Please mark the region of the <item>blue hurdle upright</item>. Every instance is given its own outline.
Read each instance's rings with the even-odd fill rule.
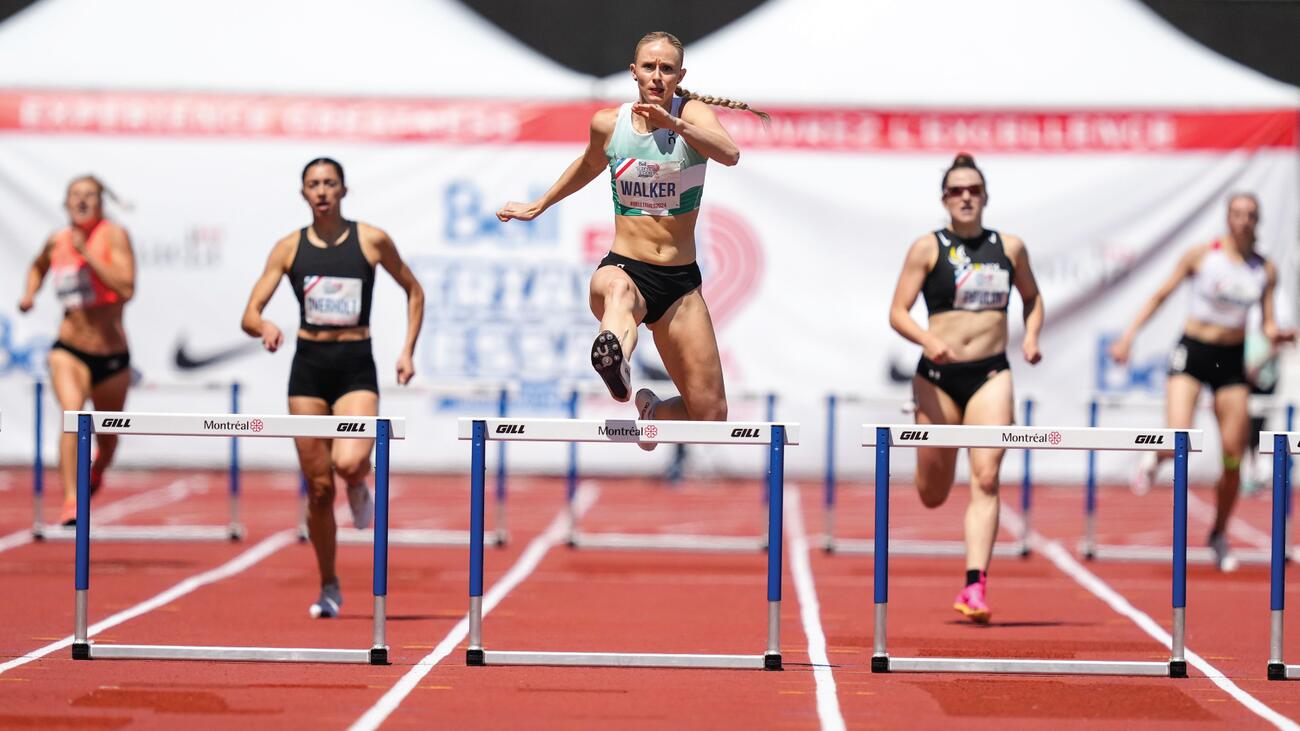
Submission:
[[[1300,432],[1262,432],[1259,449],[1261,454],[1273,454],[1270,584],[1270,646],[1266,677],[1271,680],[1300,679],[1300,665],[1285,663],[1283,649],[1283,620],[1285,605],[1285,575],[1288,543],[1287,524],[1293,497],[1291,486],[1291,454],[1300,453]]]
[[[459,422],[459,439],[471,441],[471,511],[469,641],[466,657],[466,665],[535,665],[781,669],[780,630],[784,448],[798,443],[798,425],[757,422],[713,422],[540,419],[483,419],[461,418]],[[482,635],[484,549],[484,503],[487,441],[512,441],[634,443],[760,444],[768,446],[769,466],[767,477],[768,513],[767,646],[762,655],[502,651],[484,650]]]
[[[901,409],[905,413],[914,413],[916,407],[912,401],[846,396],[832,393],[826,397],[827,429],[827,443],[825,459],[823,549],[827,554],[873,555],[876,548],[875,540],[867,539],[837,539],[834,534],[837,488],[835,449],[837,426],[837,408],[840,403],[872,404]],[[1020,505],[1023,522],[1021,534],[1015,544],[995,543],[994,555],[1001,557],[1029,557],[1028,536],[1031,530],[1032,488],[1031,450],[1025,449],[1020,498]],[[892,543],[891,550],[898,555],[921,556],[964,556],[966,551],[964,542],[948,540],[914,540],[900,539]],[[1034,399],[1024,399],[1023,404],[1023,426],[1033,425]]]
[[[1185,632],[1187,543],[1187,471],[1188,453],[1202,450],[1203,433],[1199,430],[1145,430],[1089,428],[1050,428],[907,424],[903,425],[864,425],[863,446],[875,446],[875,551],[874,580],[875,617],[872,672],[954,672],[1033,673],[1186,677]],[[892,447],[954,447],[1083,450],[1109,450],[1142,451],[1153,445],[1172,445],[1175,456],[1172,579],[1173,625],[1170,661],[1090,661],[1066,659],[1052,660],[1005,658],[901,658],[888,655],[886,638],[888,595],[890,456]]]
[[[231,437],[229,445],[228,477],[229,521],[226,525],[176,525],[138,526],[97,525],[92,528],[92,538],[98,541],[136,542],[141,541],[183,542],[220,541],[239,541],[245,533],[240,506],[240,466],[238,437]],[[71,541],[75,539],[75,531],[70,527],[44,523],[42,512],[45,468],[42,445],[42,435],[44,428],[44,382],[37,380],[33,383],[34,397],[34,440],[32,482],[33,488],[33,522],[32,535],[35,540]],[[230,413],[237,414],[240,410],[240,386],[239,382],[187,383],[152,382],[147,380],[131,388],[137,391],[153,392],[164,391],[229,391]]]
[[[64,412],[63,431],[77,434],[77,512],[75,532],[75,619],[72,659],[177,659],[388,664],[388,648],[385,641],[385,620],[387,585],[387,544],[390,440],[405,438],[405,421],[399,418],[216,414],[168,414],[137,412],[68,412]],[[89,491],[91,436],[96,432],[119,434],[206,437],[275,437],[358,438],[375,440],[375,523],[373,591],[374,595],[373,640],[370,649],[288,648],[111,644],[93,644],[88,635],[88,601],[91,509]]]

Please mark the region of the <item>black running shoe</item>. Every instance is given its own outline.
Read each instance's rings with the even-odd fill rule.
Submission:
[[[613,398],[622,403],[630,400],[630,367],[622,352],[618,339],[611,331],[600,331],[593,344],[591,354],[593,367],[603,380]]]

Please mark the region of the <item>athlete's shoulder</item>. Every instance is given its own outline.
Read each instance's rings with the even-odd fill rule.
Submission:
[[[935,232],[929,232],[915,239],[909,247],[907,257],[908,261],[924,265],[928,268],[933,267],[939,257],[940,240]]]
[[[380,246],[379,245],[392,244],[392,239],[385,230],[367,223],[360,221],[356,222],[358,234],[363,244]]]
[[[1025,244],[1024,239],[1016,235],[1003,232],[996,232],[1005,252],[1012,258],[1020,252],[1025,250]]]
[[[591,132],[607,135],[612,133],[616,125],[620,109],[619,107],[609,107],[600,109],[593,113],[590,123]]]

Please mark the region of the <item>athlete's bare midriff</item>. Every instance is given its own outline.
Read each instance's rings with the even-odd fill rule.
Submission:
[[[1006,350],[1008,339],[1006,313],[1000,310],[991,310],[975,312],[955,310],[931,315],[928,321],[928,330],[951,349],[954,361],[961,362],[978,360],[996,355]]]
[[[612,253],[652,264],[664,266],[688,265],[696,260],[695,226],[699,214],[697,210],[673,216],[615,216],[615,236],[611,249]]]
[[[76,349],[94,355],[109,355],[128,351],[128,345],[123,323],[124,303],[111,303],[91,308],[70,310],[65,310],[65,315],[60,325],[58,335],[59,340]]]
[[[1204,343],[1216,345],[1239,345],[1245,341],[1246,331],[1241,328],[1236,328],[1213,324],[1192,318],[1188,318],[1185,324],[1184,333],[1191,338]]]

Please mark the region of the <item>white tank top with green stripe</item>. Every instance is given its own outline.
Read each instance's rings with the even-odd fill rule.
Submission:
[[[616,215],[631,216],[658,216],[677,215],[697,210],[701,203],[707,158],[693,149],[675,132],[669,129],[657,129],[651,133],[639,133],[632,127],[632,103],[619,107],[615,129],[606,150],[611,173],[611,184]],[[678,117],[685,100],[677,96],[672,102],[671,114]]]

